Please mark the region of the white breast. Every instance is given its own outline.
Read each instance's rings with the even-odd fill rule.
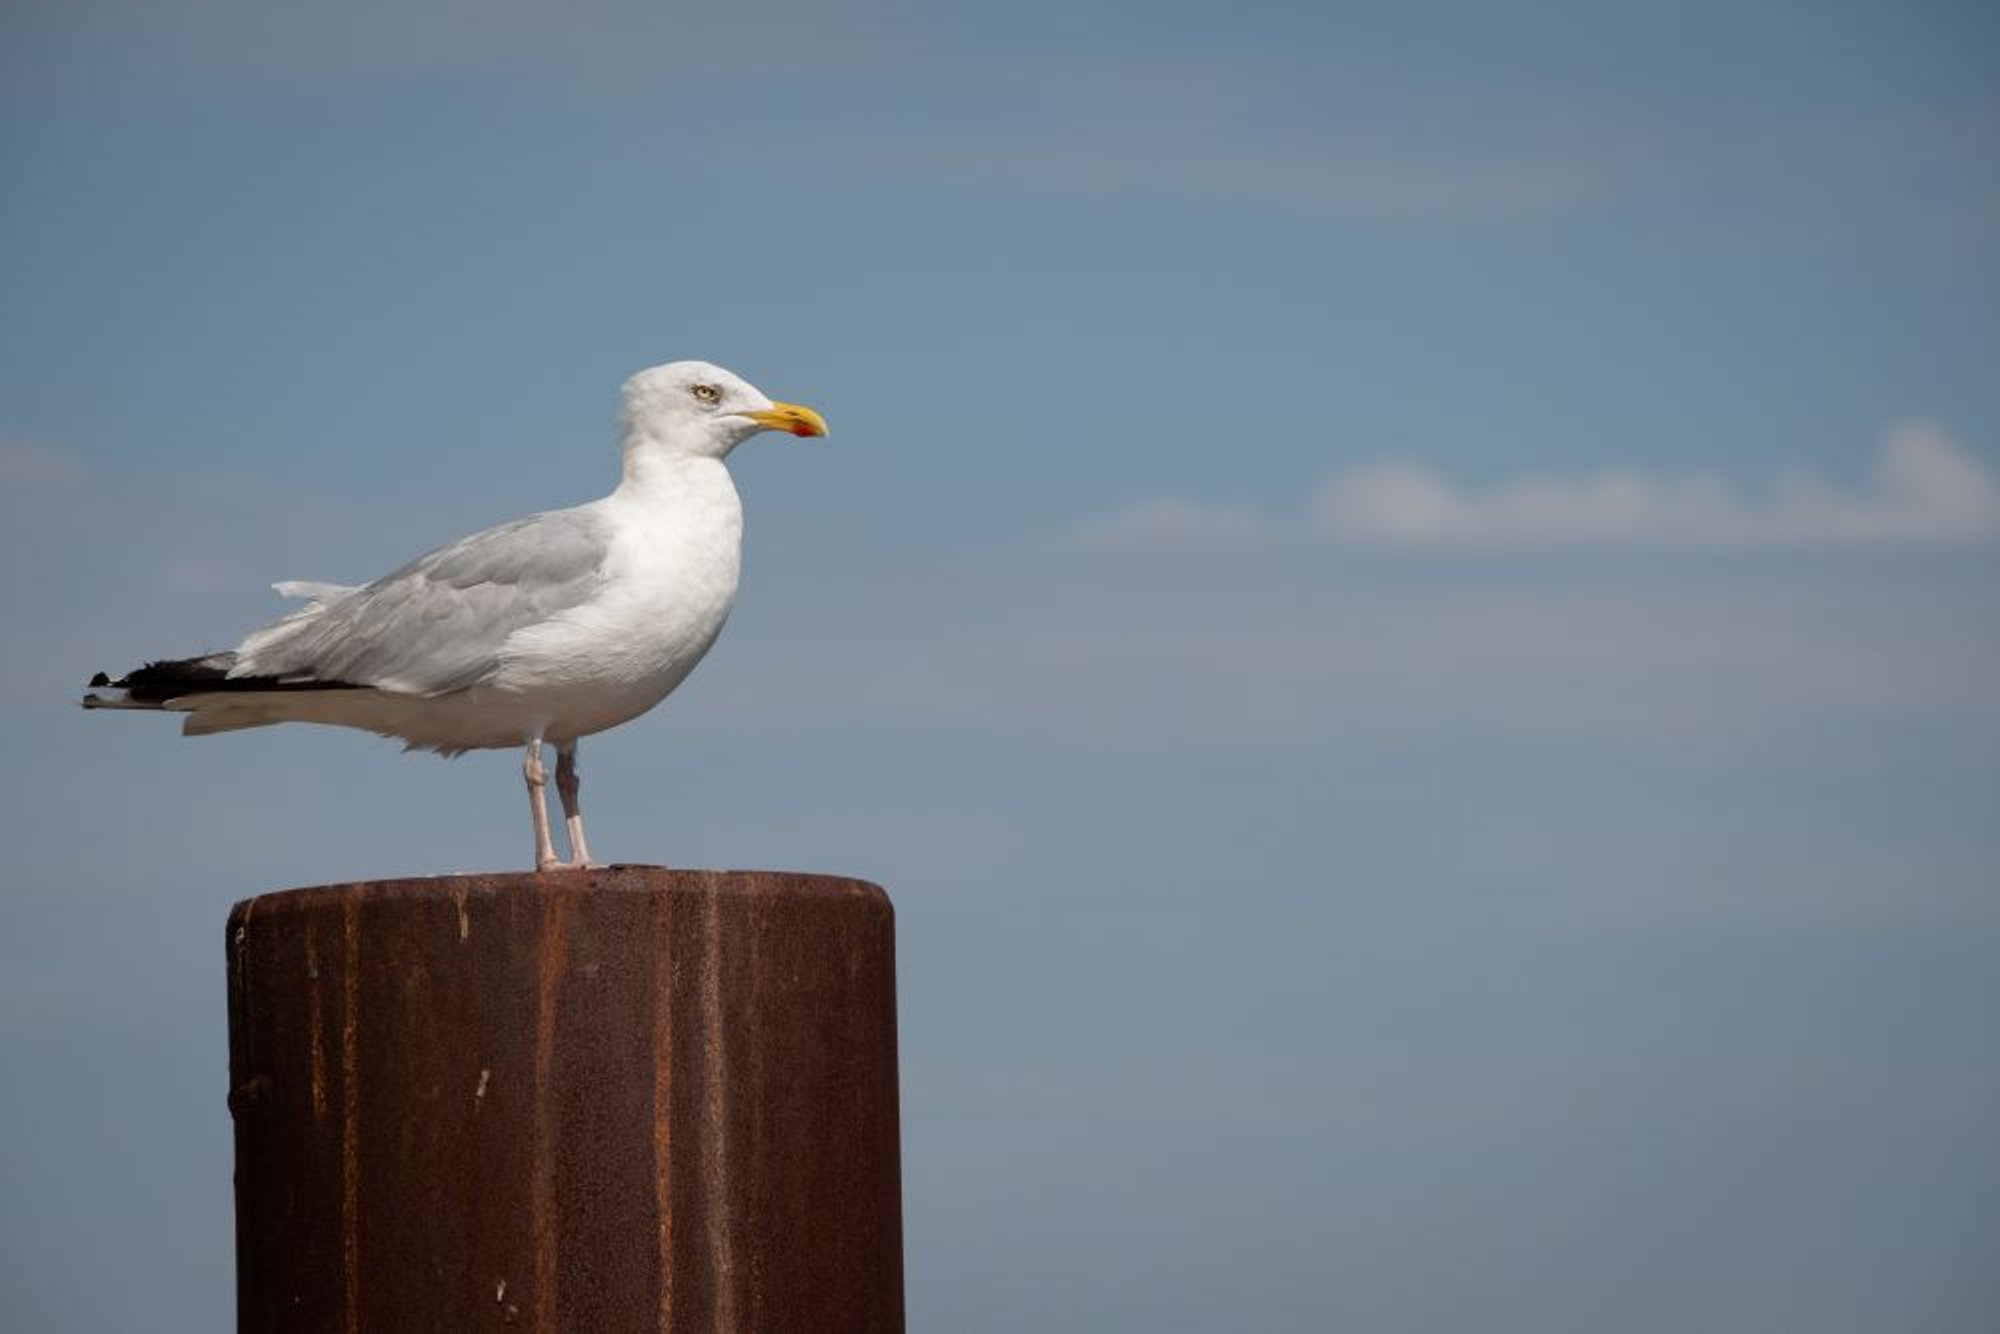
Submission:
[[[717,638],[733,605],[739,580],[742,531],[741,504],[725,466],[717,459],[683,459],[642,487],[624,487],[598,504],[613,533],[603,588],[591,601],[510,637],[502,652],[502,669],[485,694],[513,697],[552,742],[589,734],[625,722],[657,704],[688,675]]]

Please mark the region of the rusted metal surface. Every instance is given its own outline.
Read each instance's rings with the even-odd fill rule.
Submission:
[[[621,867],[600,871],[382,881],[269,894],[237,904],[229,923],[232,1112],[235,1117],[239,1330],[263,1333],[458,1331],[894,1331],[903,1328],[892,911],[884,893],[869,883],[830,877]]]

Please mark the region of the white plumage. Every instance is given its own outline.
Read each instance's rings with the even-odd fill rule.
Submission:
[[[591,864],[577,800],[577,739],[628,721],[661,702],[689,673],[715,641],[734,603],[740,566],[742,508],[724,461],[737,444],[763,430],[824,436],[825,423],[813,410],[774,401],[726,370],[701,362],[677,362],[639,373],[624,386],[622,480],[611,494],[587,505],[523,518],[443,546],[360,588],[296,580],[274,586],[307,605],[250,635],[232,652],[152,663],[115,682],[101,675],[91,685],[123,693],[85,696],[85,707],[163,709],[185,713],[184,733],[198,735],[296,721],[357,727],[450,755],[472,749],[523,746],[539,870]],[[556,857],[546,816],[542,743],[553,743],[571,857]]]

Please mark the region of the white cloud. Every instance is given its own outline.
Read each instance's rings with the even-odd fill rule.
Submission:
[[[232,89],[274,84],[313,87],[331,82],[496,77],[527,85],[589,87],[606,94],[632,94],[662,79],[715,81],[729,76],[734,68],[712,54],[780,30],[791,40],[764,44],[759,56],[790,72],[807,73],[828,47],[861,54],[876,10],[869,4],[844,5],[837,16],[801,0],[732,0],[725,4],[633,5],[627,0],[577,0],[559,9],[537,0],[431,0],[419,5],[359,0],[340,6],[272,5],[250,0],[183,0],[169,8],[136,0],[101,0],[83,14],[76,6],[42,3],[18,24],[17,40],[0,55],[10,86],[31,92],[72,87],[79,79],[124,77],[131,82]]]
[[[46,445],[16,441],[0,440],[0,484],[12,488],[23,488],[62,484],[74,480],[82,474],[83,466],[75,456],[63,450]]]
[[[1616,472],[1586,479],[1529,478],[1481,491],[1457,487],[1424,468],[1399,464],[1378,465],[1336,477],[1321,490],[1312,515],[1316,531],[1333,540],[1394,545],[1526,546],[1611,544],[1665,546],[1815,545],[1866,542],[1978,542],[2000,535],[2000,489],[1981,464],[1936,428],[1914,422],[1891,431],[1881,448],[1872,478],[1851,494],[1804,473],[1783,477],[1768,500],[1745,499],[1723,480],[1707,475],[1676,480]]]
[[[1486,221],[1572,212],[1627,193],[1635,139],[1572,116],[1441,112],[1432,97],[1417,124],[1382,112],[1410,95],[1365,55],[1199,52],[1191,57],[1126,48],[1109,55],[1003,40],[878,0],[832,7],[795,0],[757,0],[649,6],[622,0],[578,0],[558,8],[533,0],[434,0],[422,5],[356,0],[341,6],[269,5],[246,0],[183,0],[174,6],[101,0],[84,16],[47,2],[11,48],[0,48],[0,77],[30,92],[72,90],[91,79],[235,91],[384,81],[489,80],[621,103],[707,93],[736,76],[737,66],[711,54],[757,42],[759,73],[809,91],[809,124],[794,110],[767,107],[742,125],[708,124],[709,146],[732,158],[795,164],[801,156],[929,185],[944,180],[991,189],[1229,199],[1349,217]],[[850,99],[865,89],[864,106],[896,98],[925,112],[830,130],[824,108]],[[1304,81],[1343,91],[1297,102],[1272,91]],[[1025,109],[1018,90],[1032,86],[1035,106]]]
[[[1259,537],[1266,525],[1249,510],[1224,507],[1205,507],[1179,498],[1165,497],[1142,502],[1117,513],[1084,523],[1078,534],[1087,545],[1105,548],[1119,548],[1165,544],[1178,545],[1239,541]]]
[[[1133,548],[1187,545],[1196,542],[1308,536],[1335,543],[1410,548],[1512,548],[1607,546],[1678,548],[1813,546],[1868,544],[1979,544],[2000,538],[2000,484],[1982,463],[1937,427],[1915,421],[1892,428],[1881,445],[1873,472],[1863,484],[1847,491],[1809,473],[1786,473],[1764,497],[1749,496],[1712,474],[1671,478],[1616,472],[1581,478],[1528,477],[1482,489],[1460,486],[1421,464],[1387,461],[1358,467],[1327,480],[1303,522],[1171,498],[1154,499],[1083,525],[1078,534],[1091,545]]]
[[[837,582],[791,576],[748,603],[712,659],[675,700],[670,726],[728,749],[835,736],[871,752],[882,745],[991,737],[1152,757],[1219,752],[1353,753],[1370,747],[1543,745],[1753,767],[1810,758],[1849,770],[1919,751],[1937,769],[1984,763],[2000,733],[2000,700],[1989,687],[2000,659],[2000,627],[1983,615],[1991,562],[1632,562],[1608,572],[1588,562],[1352,561],[1331,546],[1243,547],[1218,560],[1095,559],[1077,550],[909,569],[871,563]],[[800,643],[812,644],[810,669],[801,668]]]
[[[1403,142],[1357,144],[1342,136],[1244,140],[1194,127],[1177,132],[1157,119],[1140,125],[1106,124],[1067,132],[1059,138],[1015,126],[975,129],[945,145],[917,134],[870,149],[869,160],[894,172],[961,176],[1023,188],[1104,193],[1183,195],[1250,201],[1348,217],[1387,219],[1499,220],[1571,212],[1601,203],[1625,188],[1610,155],[1584,143],[1553,148],[1442,152]]]

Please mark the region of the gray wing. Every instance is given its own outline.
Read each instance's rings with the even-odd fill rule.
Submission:
[[[491,678],[500,666],[500,650],[510,635],[587,601],[601,588],[610,531],[601,514],[587,508],[538,514],[485,531],[433,551],[363,587],[319,601],[251,635],[238,649],[238,662],[229,675],[272,676],[288,680],[338,682],[430,696],[468,687]]]

